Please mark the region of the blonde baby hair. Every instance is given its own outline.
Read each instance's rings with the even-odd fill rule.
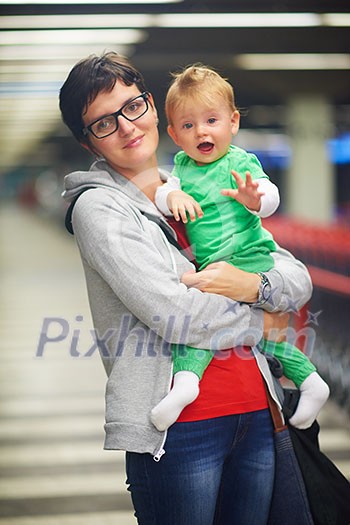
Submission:
[[[174,113],[181,105],[185,101],[192,100],[196,105],[199,104],[209,107],[213,104],[213,99],[222,98],[232,112],[237,110],[235,103],[234,90],[230,83],[211,68],[200,63],[198,63],[185,67],[182,71],[173,73],[172,74],[173,79],[166,96],[165,105],[165,111],[169,126],[173,125],[172,118]]]

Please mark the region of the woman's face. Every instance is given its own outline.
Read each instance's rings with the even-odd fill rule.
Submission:
[[[118,120],[118,128],[116,132],[102,139],[98,139],[89,133],[88,138],[90,144],[86,147],[95,154],[104,157],[114,170],[130,179],[144,171],[151,169],[157,165],[156,155],[159,139],[157,124],[157,115],[151,94],[148,100],[149,107],[147,112],[136,120],[131,122],[119,115]],[[118,80],[111,92],[100,92],[95,99],[88,107],[83,116],[84,125],[87,126],[99,118],[114,113],[131,100],[141,94],[136,85],[127,86]]]

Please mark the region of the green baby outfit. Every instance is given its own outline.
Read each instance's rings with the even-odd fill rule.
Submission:
[[[228,262],[241,269],[252,272],[261,271],[267,271],[273,267],[273,260],[269,252],[275,251],[276,247],[271,234],[262,227],[260,218],[249,211],[242,205],[232,198],[221,195],[220,190],[229,188],[237,189],[237,185],[231,173],[235,169],[245,181],[246,171],[250,171],[253,180],[260,178],[268,178],[256,156],[248,153],[237,147],[231,146],[229,151],[225,156],[213,163],[199,166],[182,151],[175,156],[175,166],[173,174],[179,178],[181,183],[181,189],[192,196],[201,206],[204,213],[204,217],[186,225],[187,234],[198,265],[202,269],[212,262],[220,260]]]
[[[262,227],[261,219],[235,200],[220,193],[221,189],[237,189],[237,184],[231,173],[233,169],[245,180],[247,170],[251,175],[253,180],[264,178],[268,178],[256,156],[238,147],[231,145],[227,154],[213,163],[199,166],[183,150],[176,154],[173,174],[180,180],[182,190],[192,196],[200,205],[204,213],[202,218],[186,224],[187,235],[200,270],[212,262],[225,261],[243,270],[250,272],[266,272],[274,266],[271,253],[277,249],[272,235]],[[316,369],[302,352],[288,343],[273,344],[264,342],[264,351],[274,354],[283,364],[284,374],[298,386]],[[191,371],[197,374],[200,379],[213,356],[213,352],[189,347],[178,347],[174,345],[174,373],[183,370]]]

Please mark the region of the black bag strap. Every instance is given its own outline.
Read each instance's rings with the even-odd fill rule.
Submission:
[[[286,429],[287,428],[283,419],[283,417],[279,408],[276,402],[272,397],[270,393],[269,389],[265,381],[264,380],[264,385],[267,397],[268,404],[271,416],[274,426],[274,431],[276,432],[280,432]]]
[[[72,222],[72,215],[74,207],[79,197],[86,191],[91,189],[95,189],[96,188],[92,186],[90,187],[91,186],[84,188],[72,201],[69,206],[66,212],[65,219],[65,226],[67,230],[70,234],[74,235],[74,232]]]
[[[189,260],[194,263],[195,262],[194,257],[191,258],[190,256],[173,235],[170,229],[159,216],[153,215],[146,212],[141,211],[142,214],[149,220],[156,223],[160,227],[170,244],[171,244],[180,251],[182,255],[183,255]]]
[[[194,262],[194,258],[191,258],[186,252],[173,235],[170,229],[159,216],[154,215],[144,212],[140,210],[141,213],[149,220],[156,223],[160,227],[170,244],[177,248],[186,258],[192,262]],[[96,188],[91,186],[85,188],[73,199],[68,208],[66,212],[65,219],[65,226],[67,230],[70,234],[74,235],[74,232],[72,222],[72,215],[74,207],[79,197],[85,192],[85,191]]]

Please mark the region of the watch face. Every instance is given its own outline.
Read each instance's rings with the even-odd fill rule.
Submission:
[[[269,299],[271,292],[271,286],[269,281],[268,280],[264,283],[263,287],[262,294],[264,301],[266,301]]]
[[[259,300],[260,302],[264,302],[268,301],[269,298],[271,293],[271,285],[268,279],[265,274],[261,273],[259,273],[259,274],[261,278],[261,282],[259,292]]]

